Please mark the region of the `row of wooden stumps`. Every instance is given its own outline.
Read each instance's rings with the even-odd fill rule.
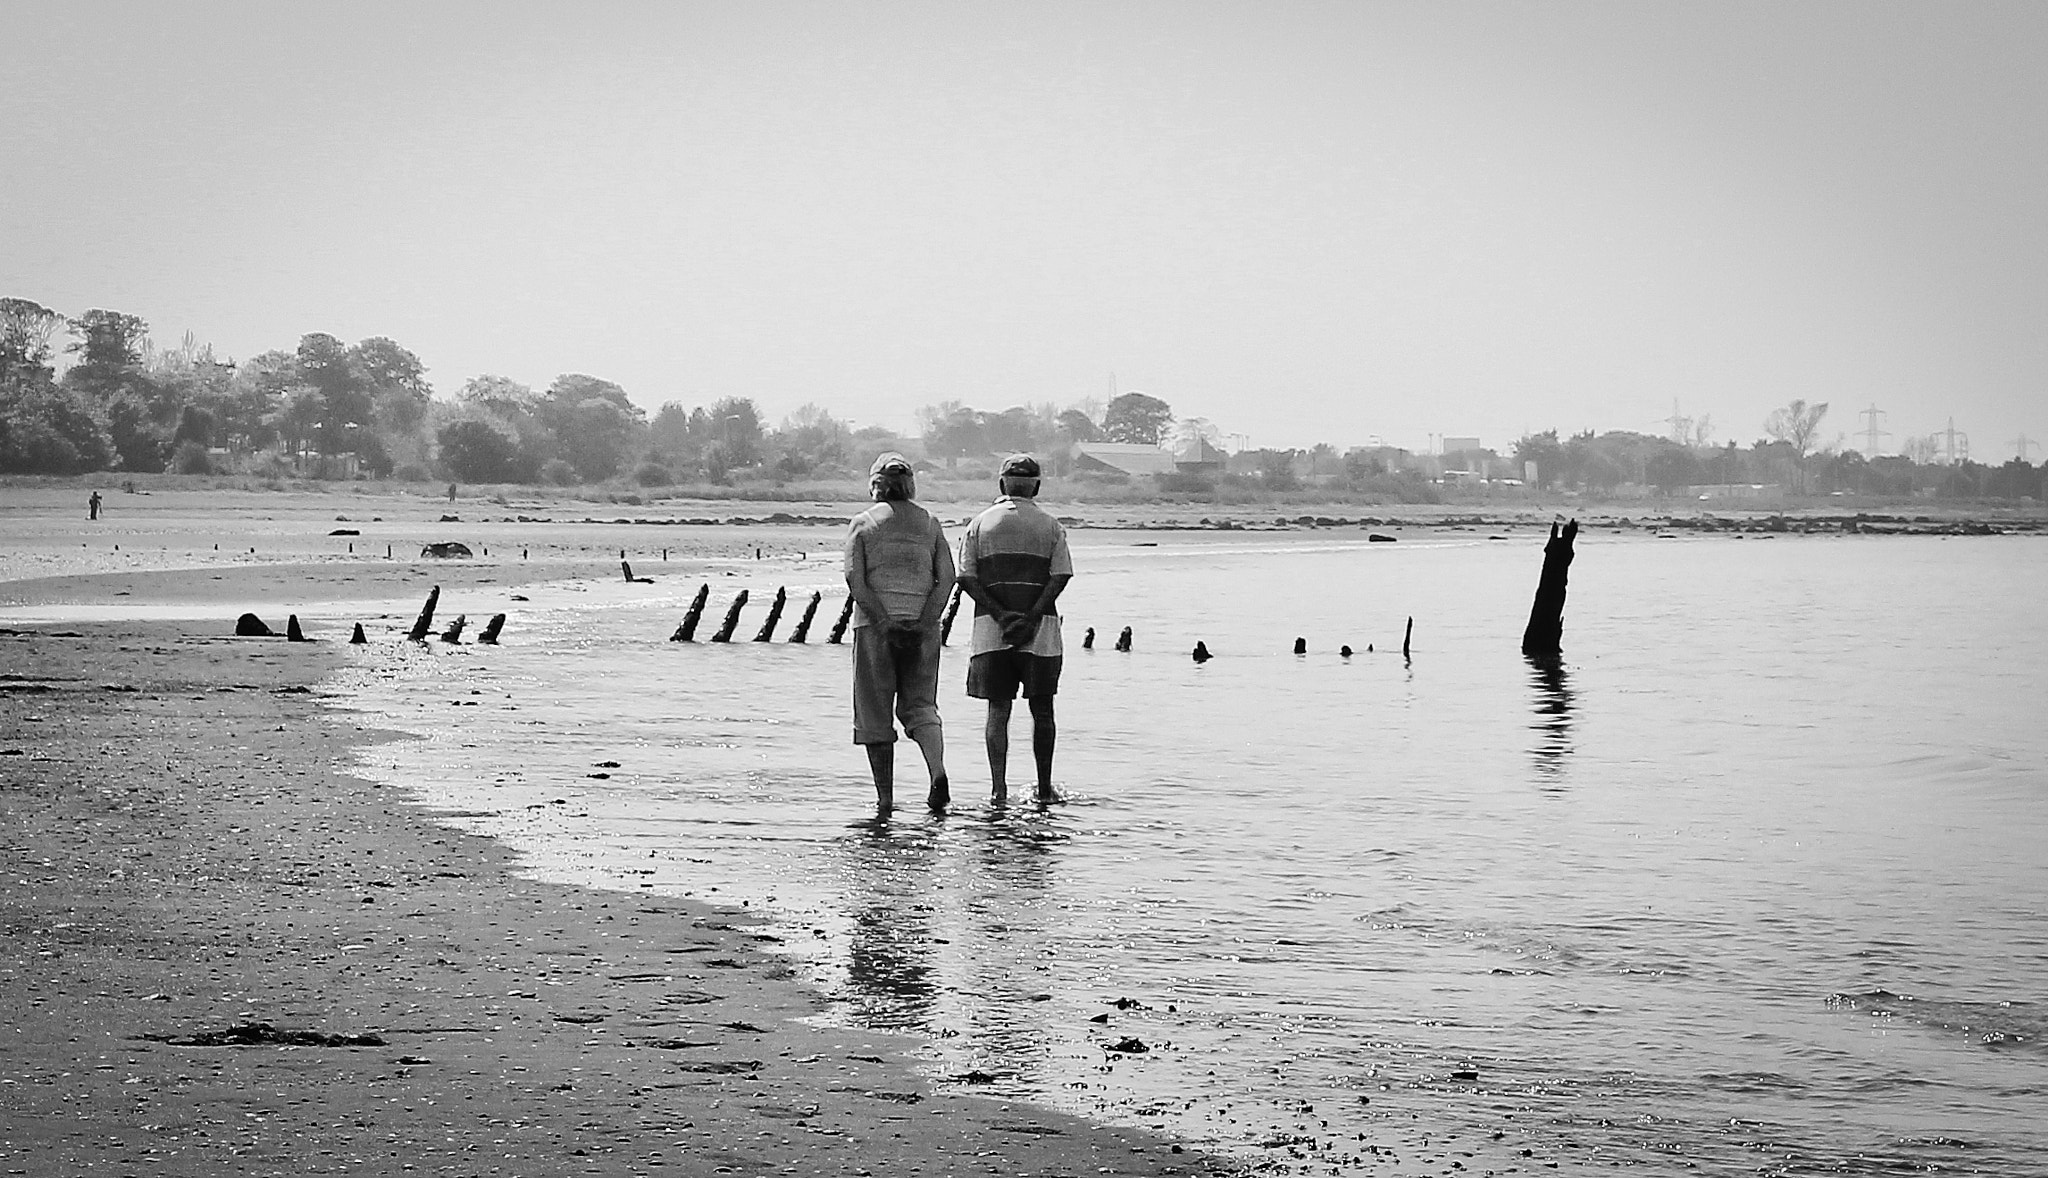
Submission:
[[[670,636],[671,642],[693,642],[710,597],[710,587],[706,583],[697,592],[678,627]],[[749,601],[749,590],[742,589],[731,603],[719,628],[708,640],[713,643],[730,643],[738,626],[741,613]],[[778,587],[766,619],[752,639],[758,643],[771,642],[788,600],[786,589]],[[822,592],[813,592],[788,641],[794,644],[806,643],[823,596]],[[842,644],[855,604],[850,595],[846,600],[826,640],[829,644]],[[961,592],[956,588],[941,621],[941,643],[948,641],[961,601]]]
[[[407,637],[409,641],[424,642],[432,635],[435,611],[438,605],[440,589],[436,586],[431,589],[423,607]],[[500,613],[493,615],[476,638],[477,643],[496,645],[508,615]],[[467,622],[466,615],[459,614],[439,636],[441,642],[452,644],[460,644]],[[360,644],[367,641],[359,622],[351,639],[351,644]]]

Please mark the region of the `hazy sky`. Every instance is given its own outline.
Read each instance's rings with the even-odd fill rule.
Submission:
[[[1770,409],[1796,397],[1832,403],[1824,434],[1858,433],[1873,402],[1895,446],[1954,420],[1979,459],[2009,458],[2022,431],[2048,445],[2048,3],[1253,3],[41,4],[12,0],[0,14],[0,290],[72,314],[97,306],[143,315],[166,343],[188,330],[238,359],[321,330],[349,340],[388,334],[420,355],[443,396],[481,372],[539,385],[572,370],[619,381],[642,406],[751,395],[772,420],[809,401],[856,420],[909,428],[917,406],[953,399],[987,409],[1143,390],[1258,446],[1384,440],[1420,449],[1446,432],[1504,447],[1527,428],[1662,430],[1673,409],[1712,416],[1717,440],[1753,441]]]

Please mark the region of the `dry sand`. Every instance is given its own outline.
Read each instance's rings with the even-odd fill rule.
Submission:
[[[9,622],[0,634],[0,1174],[453,1174],[1193,1174],[1233,1168],[1167,1141],[977,1094],[973,1081],[928,1081],[910,1068],[908,1039],[797,1022],[821,1007],[741,917],[689,901],[587,891],[526,880],[500,845],[437,825],[407,797],[342,772],[352,743],[379,737],[324,711],[320,683],[339,663],[336,644],[228,637],[234,613],[263,605],[273,626],[296,601],[411,594],[424,582],[508,584],[609,563],[593,557],[429,567],[318,552],[337,502],[195,505],[162,498],[166,511],[116,513],[99,529],[12,497],[0,511],[0,570],[29,576],[0,585],[8,604],[191,614],[202,621]],[[214,558],[209,531],[280,550],[272,560]],[[689,559],[738,559],[721,536]]]

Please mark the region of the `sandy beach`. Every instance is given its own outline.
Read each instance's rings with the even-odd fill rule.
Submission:
[[[276,627],[299,601],[411,596],[420,583],[506,586],[575,570],[577,560],[428,567],[344,560],[324,550],[336,500],[236,514],[160,497],[164,512],[114,514],[101,534],[11,497],[6,519],[10,604],[87,611],[160,610],[187,618],[5,624],[0,646],[0,1012],[0,1173],[13,1174],[1178,1174],[1230,1169],[1173,1142],[975,1095],[976,1077],[931,1081],[909,1066],[910,1040],[799,1022],[821,1008],[743,919],[690,901],[585,891],[526,880],[503,847],[440,826],[408,797],[345,773],[350,745],[380,736],[325,712],[321,684],[343,659],[338,643],[231,637],[234,614],[256,608]],[[215,557],[207,530],[277,553]],[[339,618],[308,629],[332,640]]]

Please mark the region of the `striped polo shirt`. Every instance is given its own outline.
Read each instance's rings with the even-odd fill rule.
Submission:
[[[975,577],[993,599],[1011,611],[1027,611],[1054,576],[1073,574],[1073,567],[1064,528],[1031,498],[1003,497],[970,522],[961,542],[958,566],[960,575]],[[995,618],[977,603],[970,653],[979,654],[1008,649]],[[1043,618],[1032,641],[1019,650],[1048,658],[1063,655],[1059,615],[1051,612]]]

